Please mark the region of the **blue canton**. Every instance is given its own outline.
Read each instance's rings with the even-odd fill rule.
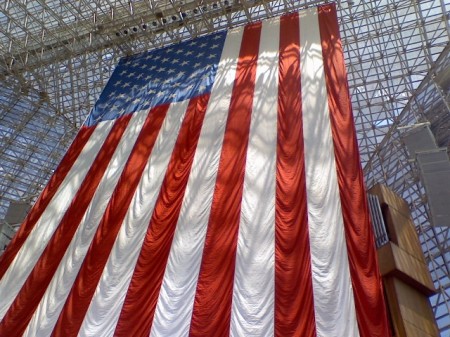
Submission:
[[[85,124],[90,126],[102,121],[115,119],[123,115],[144,109],[148,109],[162,104],[181,101],[206,93],[210,92],[217,69],[226,35],[225,31],[160,49],[147,52],[121,59],[95,105]]]

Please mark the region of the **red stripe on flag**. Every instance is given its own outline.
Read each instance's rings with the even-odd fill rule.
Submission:
[[[369,213],[367,204],[355,130],[343,56],[335,5],[319,6],[319,22],[322,45],[326,83],[337,170],[350,270],[358,324],[361,337],[390,336],[387,319],[373,236],[369,218]]]
[[[114,335],[119,336],[131,336],[136,337],[149,335],[164,274],[185,192],[201,129],[209,97],[209,93],[191,100],[187,109],[186,116],[184,120],[162,185],[142,248],[132,278]]]
[[[24,243],[37,222],[55,194],[76,160],[95,129],[95,126],[91,127],[82,126],[76,137],[54,173],[38,199],[5,251],[0,257],[0,279],[2,278]]]
[[[277,166],[276,205],[275,270],[275,336],[279,337],[298,336],[316,336],[313,296],[307,213],[304,152],[303,143],[301,86],[300,73],[300,52],[299,48],[300,38],[298,13],[281,17],[280,28],[280,43],[278,121]]]
[[[0,325],[0,336],[18,336],[23,334],[49,284],[63,257],[93,196],[102,177],[132,115],[127,115],[118,120],[114,125],[110,132],[81,185],[55,232],[5,316]]]
[[[152,109],[149,113],[137,139],[129,158],[104,214],[72,288],[53,332],[51,336],[59,336],[63,337],[76,336],[81,325],[104,268],[133,196],[154,145],[168,109],[168,104]]]
[[[261,23],[245,26],[239,57],[224,138],[213,200],[197,287],[190,330],[190,336],[229,336],[231,309],[238,230],[239,225],[245,166],[254,90],[261,28]]]

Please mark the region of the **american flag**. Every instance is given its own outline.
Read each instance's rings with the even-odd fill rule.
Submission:
[[[374,337],[389,336],[388,326],[369,219],[346,79],[335,6],[328,4],[184,42],[121,60],[91,114],[0,261],[0,336],[267,336]]]

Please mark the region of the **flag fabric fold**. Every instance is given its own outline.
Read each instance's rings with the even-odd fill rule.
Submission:
[[[253,336],[384,337],[390,335],[363,184],[335,6],[328,4],[188,41],[121,60],[81,131],[17,234],[0,259],[0,336]]]

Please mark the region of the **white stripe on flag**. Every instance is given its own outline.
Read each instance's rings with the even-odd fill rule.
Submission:
[[[2,319],[9,308],[25,282],[60,222],[66,211],[84,179],[109,132],[114,122],[109,122],[102,125],[98,125],[75,162],[53,198],[34,227],[30,234],[3,277],[0,281],[0,292],[1,296],[0,307],[0,320]]]
[[[275,209],[275,193],[277,130],[278,76],[279,30],[279,18],[263,21],[256,74],[254,96],[246,163],[240,223],[239,228],[231,319],[231,336],[272,336],[274,329],[274,281]]]
[[[206,232],[220,157],[225,127],[227,118],[242,36],[243,27],[228,33],[216,75],[198,144],[181,210],[159,296],[150,336],[188,336],[194,299]]]
[[[82,263],[97,229],[98,225],[109,202],[111,196],[118,181],[147,115],[147,111],[134,113],[113,155],[102,179],[83,218],[80,223],[74,236],[56,272],[43,297],[28,326],[24,336],[49,336],[54,327]],[[100,127],[105,123],[109,125],[114,123],[114,121],[101,123],[97,126]],[[104,132],[106,136],[109,132]]]
[[[173,103],[169,108],[160,132],[146,166],[114,245],[93,298],[77,336],[112,336],[114,332],[140,251],[167,168],[188,104],[189,100]]]
[[[317,337],[354,337],[359,336],[349,270],[341,207],[330,123],[320,35],[318,21],[317,8],[300,12],[301,80],[303,106],[302,104],[303,120],[307,195],[309,228],[311,252],[314,302],[317,331]]]

